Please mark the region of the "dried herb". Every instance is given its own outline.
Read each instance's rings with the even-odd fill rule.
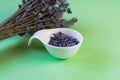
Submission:
[[[71,36],[65,34],[61,32],[59,32],[54,34],[53,33],[53,38],[52,36],[48,44],[59,47],[68,47],[76,45],[80,42],[75,38]]]
[[[9,18],[0,24],[0,39],[4,39],[10,37],[10,36],[19,35],[23,36],[23,35],[27,33],[32,34],[37,31],[42,29],[51,28],[59,28],[57,27],[62,28],[69,27],[74,24],[74,23],[78,21],[77,20],[76,18],[71,18],[73,19],[69,20],[62,19],[63,14],[66,12],[69,14],[73,13],[72,12],[70,8],[69,7],[69,2],[68,4],[66,0],[22,0],[22,4],[19,4],[18,7],[19,7],[17,11]]]

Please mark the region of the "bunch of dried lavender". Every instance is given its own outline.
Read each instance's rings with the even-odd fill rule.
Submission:
[[[61,27],[59,28],[69,27],[74,24],[77,20],[76,18],[71,18],[73,19],[69,20],[62,19],[63,13],[68,12],[66,13],[71,14],[72,12],[70,8],[69,7],[69,3],[66,2],[66,0],[22,0],[22,5],[19,5],[19,9],[9,18],[0,24],[0,39],[4,39],[10,37],[10,36],[19,35],[23,35],[27,33],[33,34],[35,32],[42,29],[53,28],[57,28]]]

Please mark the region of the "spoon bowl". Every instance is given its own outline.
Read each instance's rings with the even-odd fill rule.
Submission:
[[[54,29],[49,29],[37,31],[30,39],[28,43],[28,45],[29,47],[33,39],[35,39],[35,38],[41,41],[44,45],[48,51],[51,55],[57,58],[64,59],[70,58],[71,57],[76,54],[80,47],[83,41],[83,36],[81,35],[82,34],[74,30],[66,28],[58,28]],[[78,40],[80,42],[78,44],[70,47],[61,47],[53,46],[49,44],[48,44],[50,40],[51,36],[54,36],[52,35],[59,32],[63,32],[62,33],[67,35],[72,36]]]

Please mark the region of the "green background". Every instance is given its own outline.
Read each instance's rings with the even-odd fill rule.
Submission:
[[[15,36],[5,40],[1,41],[0,42],[0,80],[120,80],[120,0],[68,0],[70,3],[71,8],[74,14],[70,15],[65,15],[66,20],[67,19],[73,17],[77,17],[79,20],[75,25],[71,27],[71,28],[76,30],[82,33],[84,37],[84,41],[80,49],[76,55],[69,59],[65,60],[60,60],[53,57],[49,55],[45,48],[38,40],[34,40],[31,46],[32,47],[27,47],[27,43],[30,37],[28,36],[21,37],[19,36]],[[0,22],[4,21],[7,18],[17,10],[17,7],[18,3],[21,3],[21,0],[0,0]]]

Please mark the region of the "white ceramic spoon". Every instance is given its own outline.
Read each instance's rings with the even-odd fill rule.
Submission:
[[[41,41],[44,45],[48,51],[51,55],[57,58],[64,59],[70,58],[71,57],[76,54],[80,47],[83,41],[83,36],[81,35],[82,34],[74,30],[66,28],[58,28],[54,29],[49,29],[37,31],[30,39],[28,45],[29,47],[33,39],[35,39],[35,38]],[[47,43],[50,41],[50,37],[54,35],[52,34],[59,33],[57,32],[61,32],[67,35],[74,36],[72,37],[77,38],[80,43],[74,46],[68,47],[58,47],[50,45]]]

